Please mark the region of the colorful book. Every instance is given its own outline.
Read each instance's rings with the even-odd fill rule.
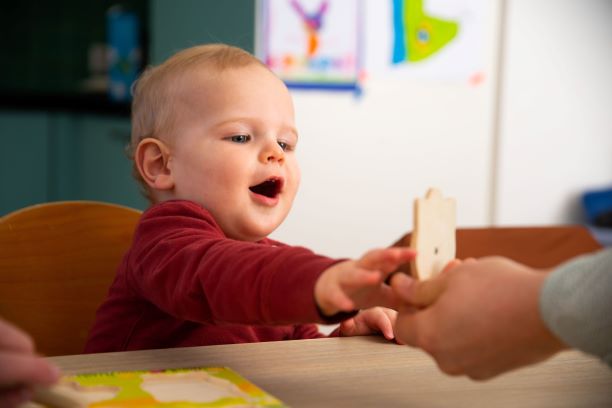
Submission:
[[[72,408],[80,407],[87,408],[111,408],[136,407],[140,408],[159,407],[169,408],[216,407],[286,407],[281,401],[261,389],[228,367],[201,367],[196,368],[137,371],[122,371],[64,376],[57,385],[47,389],[38,390],[35,395],[35,401],[45,407]]]

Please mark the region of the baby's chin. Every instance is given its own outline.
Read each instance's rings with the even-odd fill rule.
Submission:
[[[257,231],[243,231],[235,233],[229,232],[224,233],[228,238],[241,241],[252,242],[257,242],[262,240],[268,237],[268,235],[272,233],[274,229],[267,233],[268,234],[261,233]]]
[[[272,233],[280,226],[282,220],[279,221],[262,223],[256,223],[254,222],[236,226],[227,225],[225,226],[221,225],[221,228],[228,238],[243,241],[256,242],[268,237]]]
[[[245,241],[256,242],[268,237],[271,234],[281,225],[290,211],[290,207],[286,202],[273,208],[260,206],[249,206],[241,208],[236,208],[230,211],[227,207],[222,209],[216,208],[219,211],[209,210],[215,219],[221,229],[228,238],[238,240]]]

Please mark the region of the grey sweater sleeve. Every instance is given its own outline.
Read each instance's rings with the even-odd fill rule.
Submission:
[[[612,367],[612,248],[590,255],[581,256],[559,266],[546,278],[540,297],[540,310],[544,321],[550,330],[569,346],[597,356],[603,360]]]

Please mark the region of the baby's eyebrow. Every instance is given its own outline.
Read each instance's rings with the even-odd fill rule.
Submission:
[[[263,121],[258,118],[248,117],[236,117],[225,120],[214,125],[214,128],[221,128],[221,127],[233,124],[239,124],[253,126],[257,128],[261,126]],[[281,128],[282,132],[287,132],[291,133],[299,140],[299,135],[297,130],[295,126],[289,125]]]
[[[233,124],[249,124],[257,120],[252,118],[248,118],[244,117],[245,118],[233,118],[225,120],[214,125],[215,128],[219,128],[225,126]]]
[[[296,139],[299,139],[299,134],[296,128],[292,126],[287,128],[287,131],[291,133],[295,136]]]

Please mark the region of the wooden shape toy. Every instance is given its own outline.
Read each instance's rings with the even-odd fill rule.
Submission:
[[[455,258],[456,246],[455,238],[456,218],[455,200],[451,198],[443,198],[440,191],[432,188],[428,190],[424,199],[420,198],[414,201],[414,227],[412,233],[410,247],[417,251],[417,256],[411,263],[412,277],[422,280],[430,278],[443,270],[448,263]]]

